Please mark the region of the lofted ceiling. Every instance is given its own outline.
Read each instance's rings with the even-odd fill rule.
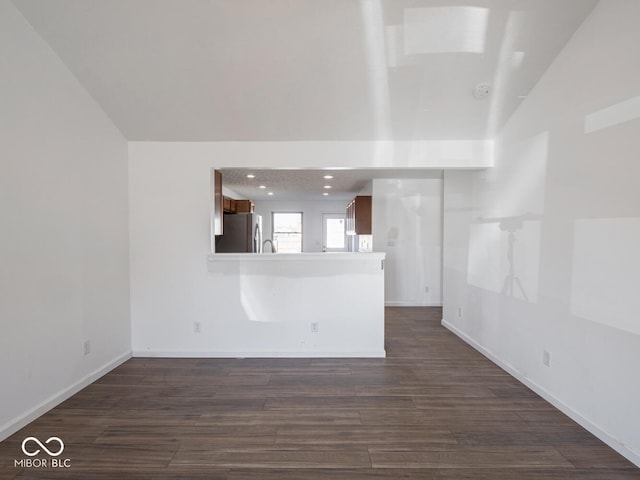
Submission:
[[[491,139],[544,72],[595,4],[594,0],[118,0],[12,0],[15,5],[105,111],[129,141],[243,141]],[[490,85],[491,93],[481,100],[474,98],[472,89],[482,81]]]

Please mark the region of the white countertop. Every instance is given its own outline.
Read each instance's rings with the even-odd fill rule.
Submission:
[[[283,261],[326,261],[330,260],[351,261],[376,260],[383,260],[386,255],[384,252],[374,252],[364,253],[358,252],[354,253],[350,252],[318,252],[312,253],[262,253],[258,254],[252,253],[214,253],[208,255],[208,262],[235,262],[239,261],[246,262]]]

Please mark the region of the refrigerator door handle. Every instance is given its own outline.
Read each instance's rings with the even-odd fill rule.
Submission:
[[[260,227],[258,223],[256,223],[254,229],[254,252],[257,253],[261,253],[262,244]]]

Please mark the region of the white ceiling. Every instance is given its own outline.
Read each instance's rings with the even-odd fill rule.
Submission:
[[[129,140],[188,141],[490,139],[540,77],[595,4],[594,0],[106,0],[14,0],[15,5],[82,83]],[[493,91],[487,99],[475,100],[471,92],[478,82],[490,83]]]
[[[254,201],[265,200],[305,200],[309,201],[326,200],[348,200],[352,198],[363,190],[370,187],[371,180],[384,178],[393,179],[437,179],[442,178],[442,170],[426,169],[377,169],[323,170],[299,169],[286,170],[270,169],[221,169],[223,186],[230,189],[244,197]],[[325,175],[332,175],[333,179],[324,179]],[[250,173],[255,178],[247,178]],[[332,188],[324,189],[325,184]],[[273,192],[272,196],[268,196],[268,192]],[[267,188],[261,189],[261,184]],[[328,192],[328,197],[322,194]]]

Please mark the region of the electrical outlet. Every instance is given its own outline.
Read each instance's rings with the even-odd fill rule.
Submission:
[[[194,333],[201,333],[201,323],[199,322],[194,322]]]
[[[319,330],[319,322],[311,322],[311,332],[313,333],[317,333]]]
[[[90,340],[86,340],[83,344],[83,353],[85,356],[90,354],[91,352],[91,342]]]
[[[550,363],[551,361],[550,356],[550,352],[546,350],[543,350],[543,353],[542,362],[544,366],[550,367]]]

